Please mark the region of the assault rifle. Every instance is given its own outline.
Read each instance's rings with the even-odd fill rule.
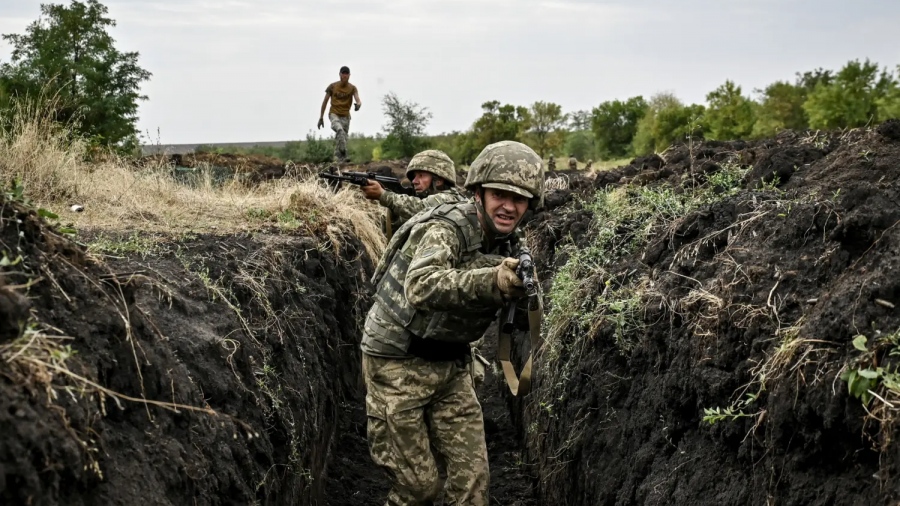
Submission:
[[[499,333],[499,347],[498,354],[506,381],[513,396],[526,395],[531,389],[531,373],[534,355],[542,344],[541,338],[542,304],[534,274],[536,269],[530,251],[523,246],[518,253],[519,262],[516,273],[522,282],[527,294],[528,323],[531,343],[531,350],[525,365],[522,370],[521,375],[517,375],[510,359],[512,334],[515,329],[515,322],[517,307],[516,301],[511,301],[506,304],[501,314]]]
[[[373,180],[378,182],[388,190],[396,193],[413,196],[416,196],[415,188],[403,186],[399,178],[379,175],[373,172],[366,173],[362,172],[345,171],[341,174],[333,174],[334,167],[331,167],[328,172],[319,173],[319,177],[327,180],[330,184],[339,185],[341,181],[360,186],[369,186],[369,180]],[[385,234],[389,240],[392,236],[392,222],[393,218],[390,209],[386,209]]]
[[[516,270],[516,274],[522,282],[527,294],[530,306],[533,299],[537,298],[537,291],[534,279],[534,266],[533,259],[528,248],[521,248],[518,257],[520,261]],[[516,313],[516,301],[509,301],[504,308],[504,317],[501,323],[501,331],[505,333],[511,333],[516,329],[514,324]]]
[[[387,189],[395,193],[416,196],[415,188],[403,186],[399,178],[379,175],[373,172],[360,172],[346,171],[339,174],[334,174],[330,172],[321,172],[318,177],[331,181],[338,182],[342,181],[359,186],[367,186],[370,179],[378,182]]]

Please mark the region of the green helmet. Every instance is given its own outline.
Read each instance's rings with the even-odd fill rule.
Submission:
[[[521,143],[513,141],[503,141],[486,146],[471,164],[465,184],[466,189],[473,191],[475,186],[505,190],[513,192],[530,199],[529,207],[533,209],[541,206],[543,202],[544,168],[540,156],[531,148]]]
[[[427,172],[444,179],[449,187],[455,186],[456,182],[456,172],[454,163],[450,157],[442,151],[436,150],[425,150],[415,155],[409,162],[406,173],[406,177],[411,181],[414,176],[413,171],[420,171]]]

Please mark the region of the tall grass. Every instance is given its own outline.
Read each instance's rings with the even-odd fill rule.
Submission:
[[[335,240],[348,233],[359,238],[375,262],[386,244],[380,229],[380,212],[376,205],[364,200],[355,188],[332,192],[315,180],[279,180],[256,185],[247,185],[235,180],[224,185],[216,185],[209,170],[199,183],[189,188],[172,178],[172,167],[161,161],[149,166],[140,166],[132,160],[109,153],[97,154],[88,143],[74,135],[70,128],[55,122],[47,107],[24,101],[13,104],[12,110],[4,112],[0,122],[4,127],[0,133],[0,184],[7,187],[17,180],[24,188],[26,197],[36,205],[56,212],[64,222],[73,224],[77,229],[138,230],[161,232],[200,231],[226,233],[261,226],[260,220],[251,218],[251,209],[258,215],[276,216],[294,207],[291,202],[302,202],[306,212],[297,215],[296,226],[304,226],[304,217],[328,225],[324,227],[308,227],[312,232],[322,231]],[[85,210],[79,214],[69,210],[74,203],[83,206]]]

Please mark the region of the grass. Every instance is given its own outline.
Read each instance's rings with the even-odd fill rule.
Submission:
[[[115,231],[130,230],[171,233],[186,231],[213,233],[228,233],[259,228],[260,222],[289,210],[301,211],[293,221],[278,224],[285,228],[305,228],[312,233],[322,233],[337,246],[348,235],[358,236],[373,259],[378,259],[385,244],[380,228],[380,211],[377,205],[363,199],[359,191],[348,189],[332,192],[313,179],[297,180],[283,179],[251,186],[235,180],[222,185],[216,184],[211,170],[202,171],[197,185],[189,187],[174,180],[169,166],[161,162],[147,167],[138,167],[131,160],[108,154],[98,157],[86,142],[73,137],[70,130],[53,122],[48,115],[29,106],[19,106],[15,115],[3,122],[11,124],[0,136],[0,181],[6,189],[14,181],[20,182],[28,199],[38,206],[58,214],[60,224],[83,230]],[[73,204],[84,205],[84,211],[77,213],[70,210]],[[96,245],[100,250],[110,245]]]

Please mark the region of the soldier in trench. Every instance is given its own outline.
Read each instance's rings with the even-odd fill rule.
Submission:
[[[474,200],[441,205],[419,212],[394,235],[372,278],[376,286],[375,302],[367,316],[362,337],[363,370],[367,391],[368,438],[371,458],[393,478],[386,505],[428,505],[438,497],[441,487],[433,447],[447,464],[447,479],[444,487],[447,504],[487,506],[489,474],[482,410],[475,394],[470,366],[471,358],[469,343],[479,340],[505,302],[523,297],[526,293],[516,273],[518,259],[512,258],[516,228],[542,201],[544,173],[541,157],[522,143],[505,141],[487,146],[472,164],[464,187],[474,193]]]
[[[373,180],[368,185],[359,187],[366,198],[378,201],[380,205],[388,209],[392,217],[392,230],[396,230],[409,219],[420,211],[446,203],[460,202],[467,199],[456,187],[456,171],[454,163],[444,152],[437,150],[426,150],[415,155],[410,161],[407,167],[406,176],[412,183],[418,196],[404,195],[385,190],[381,184]]]

